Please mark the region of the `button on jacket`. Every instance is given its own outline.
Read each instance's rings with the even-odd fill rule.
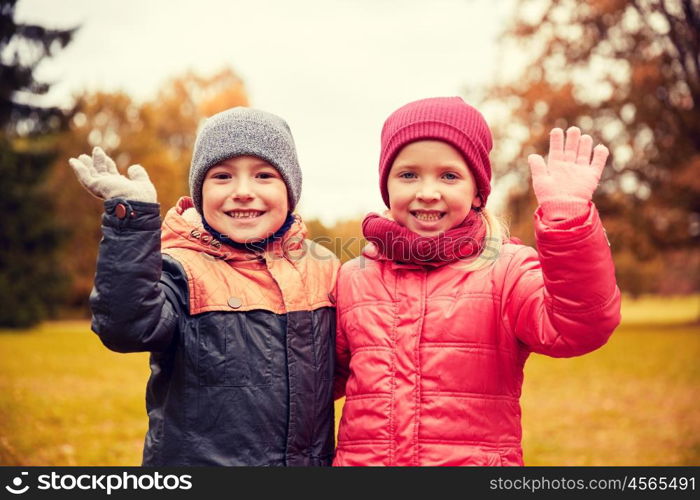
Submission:
[[[506,243],[492,267],[465,273],[459,261],[431,270],[381,259],[359,258],[345,264],[340,271],[336,306],[338,312],[336,397],[346,396],[339,432],[334,465],[522,465],[520,399],[524,364],[531,351],[559,358],[580,355],[602,346],[620,321],[620,292],[616,285],[611,254],[597,211],[591,204],[588,216],[582,224],[564,229],[544,225],[538,212],[535,223],[539,254],[531,247]]]
[[[264,253],[256,254],[221,244],[202,228],[201,219],[187,196],[168,212],[161,229],[158,205],[117,199],[106,201],[95,284],[90,300],[93,316],[92,327],[106,346],[118,352],[151,351],[151,371],[146,397],[149,425],[143,456],[143,465],[225,465],[316,466],[329,465],[332,457],[334,424],[332,399],[335,311],[328,294],[333,291],[339,263],[330,251],[305,239],[306,229],[298,219],[282,239],[271,244]]]

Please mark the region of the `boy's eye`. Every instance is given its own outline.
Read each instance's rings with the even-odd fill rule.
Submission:
[[[256,177],[260,178],[261,179],[267,179],[276,178],[276,175],[270,172],[259,172]]]
[[[223,172],[220,172],[212,174],[211,178],[216,179],[227,179],[231,178],[231,175],[229,173]]]

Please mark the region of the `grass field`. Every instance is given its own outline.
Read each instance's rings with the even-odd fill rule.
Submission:
[[[579,358],[561,360],[535,355],[528,360],[522,401],[525,462],[529,465],[700,465],[700,349],[699,296],[677,298],[628,300],[623,305],[623,323],[603,349]],[[148,354],[121,355],[107,350],[89,330],[88,322],[54,322],[26,332],[0,331],[0,465],[139,465],[146,426],[144,393],[148,372]]]

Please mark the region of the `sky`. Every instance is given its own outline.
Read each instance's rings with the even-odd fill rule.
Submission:
[[[252,106],[283,116],[292,129],[304,178],[299,212],[306,218],[319,218],[325,225],[384,209],[378,186],[379,141],[382,124],[391,112],[410,101],[427,97],[457,95],[468,97],[468,90],[487,87],[497,71],[498,40],[510,17],[514,0],[294,0],[225,0],[18,0],[15,19],[58,28],[81,26],[72,43],[55,57],[41,64],[37,76],[55,83],[46,99],[50,104],[69,105],[75,94],[85,91],[124,91],[139,100],[151,99],[167,80],[191,70],[207,77],[224,67],[232,67],[244,81]],[[488,202],[496,211],[504,193],[497,186]]]

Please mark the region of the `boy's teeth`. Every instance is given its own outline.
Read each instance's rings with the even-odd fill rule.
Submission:
[[[257,217],[262,214],[262,212],[256,211],[246,211],[244,212],[229,212],[228,215],[233,218],[252,218]]]

